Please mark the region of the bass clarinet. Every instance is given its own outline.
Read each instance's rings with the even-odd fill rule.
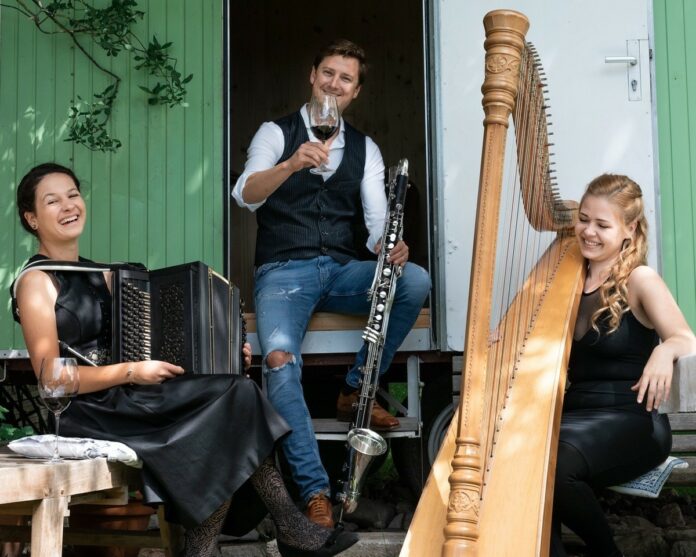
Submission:
[[[401,265],[395,265],[389,261],[390,252],[402,238],[405,199],[408,186],[408,159],[401,159],[389,179],[388,204],[382,238],[382,244],[373,281],[367,298],[371,300],[371,310],[362,337],[367,346],[367,354],[365,363],[361,370],[362,375],[360,392],[355,420],[347,436],[347,460],[346,465],[347,475],[337,499],[342,503],[339,523],[344,512],[351,513],[356,509],[367,471],[374,457],[383,454],[387,449],[387,443],[381,436],[370,429],[370,420],[373,406],[378,387],[380,363],[388,325],[390,311],[396,288],[396,284],[402,270]]]

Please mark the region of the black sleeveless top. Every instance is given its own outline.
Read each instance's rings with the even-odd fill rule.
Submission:
[[[636,394],[629,388],[638,381],[653,350],[659,342],[659,338],[655,330],[646,327],[638,321],[629,309],[622,317],[618,329],[612,333],[608,333],[608,311],[597,320],[598,331],[587,325],[588,329],[573,341],[569,362],[568,377],[570,384],[568,395],[583,393],[597,395],[597,402],[603,399],[610,402],[606,405],[625,404],[636,404]],[[576,328],[576,335],[583,319],[588,322],[591,315],[599,306],[599,290],[583,295],[580,303],[578,324]]]

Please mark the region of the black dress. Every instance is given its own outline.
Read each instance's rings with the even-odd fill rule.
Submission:
[[[289,431],[287,424],[275,411],[254,382],[240,375],[184,375],[157,385],[118,386],[97,392],[77,396],[61,417],[61,433],[66,435],[118,441],[131,447],[143,462],[142,475],[145,501],[152,504],[164,502],[168,518],[187,527],[198,525],[224,502],[233,499],[224,532],[241,534],[253,527],[266,513],[247,481],[263,460],[273,452],[275,443]],[[102,273],[72,272],[53,272],[59,291],[55,307],[59,339],[101,364],[110,362],[111,332],[111,297]],[[45,258],[35,255],[30,262]]]
[[[589,320],[595,309],[599,307],[599,290],[582,296],[570,358],[568,375],[570,386],[565,395],[559,441],[573,446],[582,454],[588,466],[592,484],[598,487],[613,485],[634,479],[667,459],[671,446],[671,431],[667,416],[645,410],[645,404],[637,404],[637,393],[630,389],[641,377],[644,367],[659,340],[655,331],[642,325],[629,310],[623,315],[618,329],[609,335],[606,315],[600,318],[598,323],[599,333],[589,326]]]

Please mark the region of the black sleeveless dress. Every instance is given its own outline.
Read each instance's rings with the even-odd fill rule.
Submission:
[[[242,376],[186,374],[158,385],[117,386],[101,391],[77,396],[61,417],[61,434],[122,442],[132,448],[143,461],[142,477],[145,487],[144,494],[146,503],[165,503],[168,519],[189,528],[198,525],[224,502],[232,498],[232,505],[223,531],[238,534],[250,530],[265,514],[265,510],[247,481],[263,460],[273,452],[275,443],[289,431],[287,424],[275,411],[253,381]],[[55,307],[59,339],[102,364],[110,362],[111,330],[111,297],[102,273],[72,272],[52,272],[60,289]],[[47,258],[35,255],[29,262]]]
[[[570,357],[568,376],[570,385],[565,395],[559,441],[573,446],[584,456],[596,486],[607,486],[625,482],[640,476],[665,460],[671,448],[671,429],[666,415],[646,411],[645,404],[637,404],[637,393],[630,389],[641,377],[643,369],[659,340],[655,331],[642,325],[629,310],[623,316],[618,329],[609,335],[606,315],[598,320],[599,333],[589,326],[589,319],[599,304],[599,290],[582,296]]]

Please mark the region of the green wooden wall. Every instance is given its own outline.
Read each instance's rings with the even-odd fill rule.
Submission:
[[[0,205],[3,215],[0,225],[0,349],[24,347],[20,331],[11,320],[7,289],[15,273],[36,248],[34,240],[19,226],[14,201],[16,183],[33,164],[53,160],[72,167],[81,179],[90,219],[82,239],[81,254],[99,261],[138,261],[154,268],[200,259],[221,271],[223,254],[222,113],[222,0],[138,0],[138,8],[147,13],[134,29],[144,42],[155,34],[161,42],[172,41],[171,54],[178,59],[177,69],[184,75],[195,74],[188,86],[187,107],[150,107],[138,86],[149,81],[124,52],[115,59],[99,55],[98,60],[124,79],[113,115],[112,133],[124,143],[116,154],[95,153],[64,140],[69,101],[78,95],[88,99],[93,91],[101,91],[109,82],[64,35],[44,35],[15,10],[0,7]]]
[[[696,193],[694,189],[696,182],[696,32],[696,3],[692,0],[654,0],[654,45],[656,76],[656,89],[659,148],[659,172],[661,219],[662,272],[692,328],[696,330]]]

